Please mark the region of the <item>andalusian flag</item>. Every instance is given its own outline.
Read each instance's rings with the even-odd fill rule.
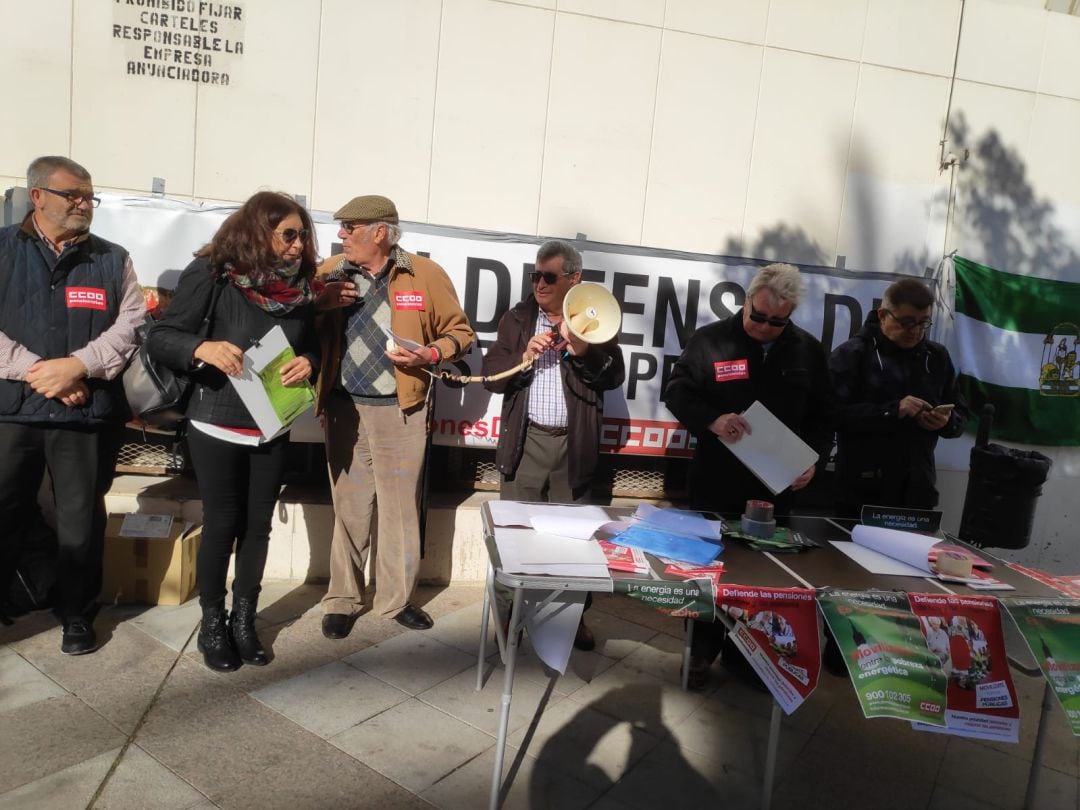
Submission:
[[[1080,445],[1080,366],[1077,361],[1080,344],[1080,284],[1024,276],[998,271],[957,256],[953,259],[956,278],[956,357],[961,392],[975,417],[987,401],[996,407],[993,436],[1013,441],[1039,445],[1070,446]]]

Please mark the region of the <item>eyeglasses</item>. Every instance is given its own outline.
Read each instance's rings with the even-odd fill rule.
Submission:
[[[84,192],[73,191],[69,190],[59,190],[46,187],[37,187],[42,190],[51,194],[64,198],[70,206],[76,207],[84,203],[88,203],[94,208],[98,207],[102,200],[96,196],[89,195]]]
[[[566,277],[574,274],[564,273],[547,272],[537,271],[530,272],[531,284],[538,284],[541,278],[542,278],[547,285],[552,285],[556,284],[560,277]]]
[[[898,317],[891,311],[883,308],[883,311],[891,317],[903,330],[908,331],[916,329],[924,331],[928,330],[932,324],[932,320],[928,318],[920,320],[910,316]]]
[[[292,245],[298,238],[302,241],[306,241],[309,232],[305,229],[298,229],[288,228],[279,232],[275,232],[283,241],[285,245]]]
[[[363,221],[352,221],[346,222],[344,221],[340,223],[340,229],[343,230],[350,235],[356,230],[371,225],[386,224],[381,222]]]
[[[751,302],[749,317],[751,321],[761,324],[766,323],[770,326],[778,328],[786,327],[790,322],[790,317],[770,317],[758,311]]]

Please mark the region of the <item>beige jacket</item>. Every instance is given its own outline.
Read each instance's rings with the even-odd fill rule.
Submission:
[[[436,345],[444,361],[459,359],[467,353],[475,340],[475,333],[461,307],[453,284],[444,270],[435,262],[395,247],[388,289],[391,311],[391,328],[396,335],[427,345]],[[322,353],[322,366],[317,385],[317,414],[324,411],[327,397],[337,384],[340,373],[345,321],[342,308],[320,314],[317,323]],[[425,401],[433,378],[422,368],[395,368],[399,408],[410,411]],[[318,276],[327,276],[347,263],[343,256],[335,256],[324,262],[318,270]]]

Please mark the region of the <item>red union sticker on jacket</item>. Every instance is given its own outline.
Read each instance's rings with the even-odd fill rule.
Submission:
[[[715,382],[724,382],[733,380],[748,379],[749,377],[748,363],[747,359],[735,359],[737,360],[720,361],[714,362]]]
[[[106,311],[106,294],[105,289],[84,287],[68,287],[66,291],[66,303],[68,308],[85,308]]]
[[[424,310],[424,296],[422,292],[413,290],[393,293],[395,310]]]

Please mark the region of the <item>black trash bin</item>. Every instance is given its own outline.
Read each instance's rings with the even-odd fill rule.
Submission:
[[[959,532],[960,538],[979,547],[1019,549],[1029,545],[1036,504],[1052,463],[1043,453],[1007,448],[987,441],[993,417],[993,406],[986,405],[981,416],[977,442],[970,455],[970,470]]]

